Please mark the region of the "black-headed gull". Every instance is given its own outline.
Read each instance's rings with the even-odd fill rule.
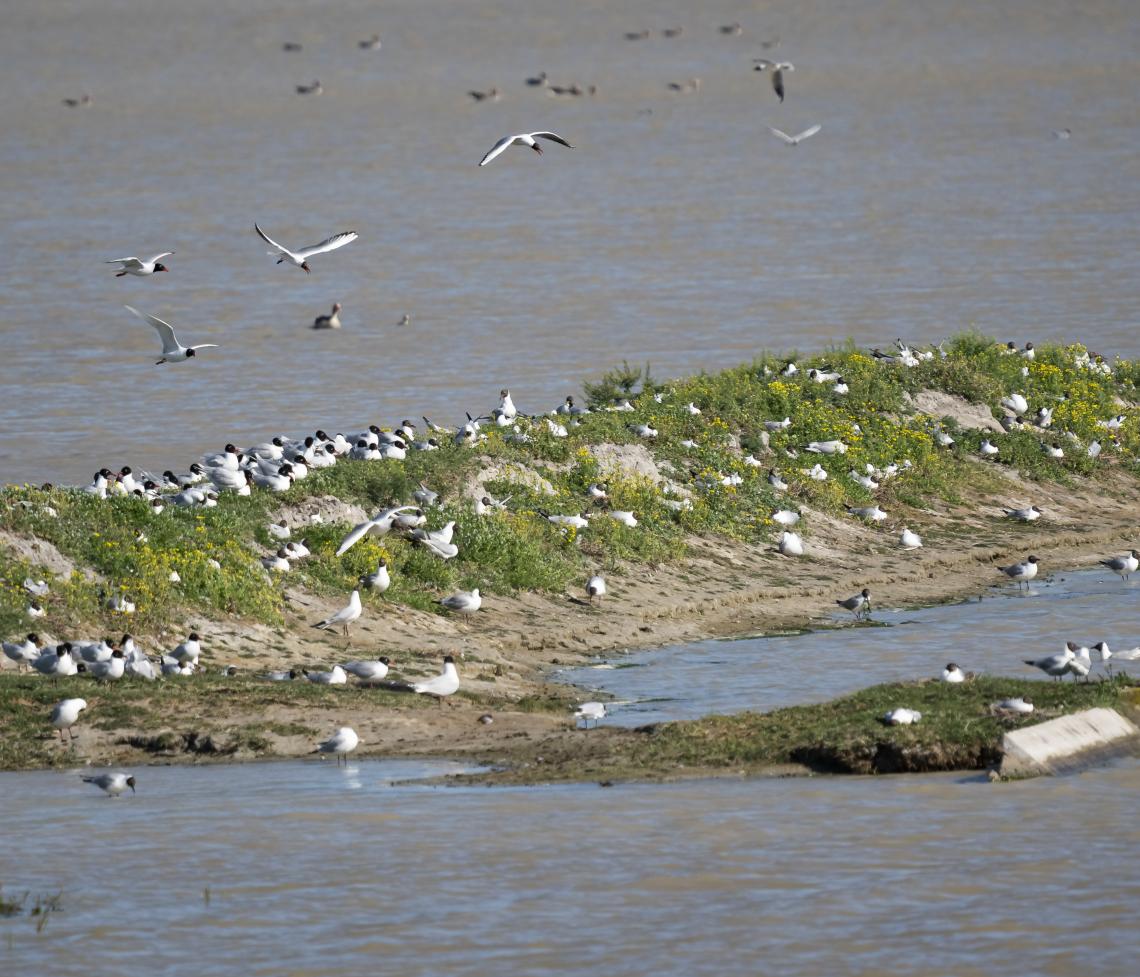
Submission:
[[[381,657],[375,660],[346,662],[342,667],[345,672],[363,681],[378,681],[382,679],[388,674],[390,662],[386,657]]]
[[[460,591],[447,597],[440,599],[437,603],[447,610],[466,615],[473,615],[481,609],[482,599],[477,587],[468,592]]]
[[[333,736],[319,744],[315,752],[326,754],[336,755],[338,767],[342,757],[347,766],[347,754],[355,749],[359,743],[359,738],[356,732],[349,726],[338,728]]]
[[[889,711],[881,717],[881,721],[886,725],[892,726],[899,725],[911,725],[919,722],[922,716],[921,712],[904,707],[898,707]]]
[[[596,598],[601,599],[606,593],[606,585],[604,579],[599,573],[590,577],[586,585],[586,591],[591,603]]]
[[[822,127],[820,124],[816,124],[794,135],[790,135],[779,129],[772,126],[768,126],[769,131],[778,137],[786,144],[793,147],[798,145],[801,142],[811,137],[820,131]]]
[[[946,665],[941,675],[941,681],[951,684],[959,684],[965,681],[965,674],[957,664],[951,662]]]
[[[754,59],[755,63],[754,71],[762,72],[768,70],[772,71],[772,86],[781,103],[784,101],[785,94],[784,81],[784,71],[790,72],[795,70],[794,64],[787,62],[778,62],[763,58]]]
[[[588,729],[592,720],[595,727],[596,727],[601,718],[605,718],[606,712],[604,704],[596,701],[591,701],[582,704],[574,713],[576,721],[580,721],[583,728]]]
[[[82,778],[83,782],[92,784],[98,787],[111,797],[117,797],[129,787],[134,794],[135,790],[135,776],[120,772],[98,774],[94,776]]]
[[[310,270],[307,259],[315,255],[332,251],[342,247],[358,239],[358,232],[352,231],[339,233],[327,239],[316,245],[304,248],[296,252],[291,251],[275,242],[264,233],[256,222],[255,230],[260,237],[275,250],[268,253],[278,257],[278,264],[287,261],[295,266],[304,269],[308,274]]]
[[[128,311],[147,322],[156,330],[163,344],[162,355],[155,365],[159,365],[169,362],[180,362],[196,355],[196,349],[212,347],[216,348],[219,344],[199,344],[195,346],[185,347],[180,344],[171,325],[156,317],[142,313],[128,305],[124,306]]]
[[[319,629],[341,627],[345,636],[349,635],[349,625],[357,620],[361,615],[362,611],[359,590],[354,589],[351,594],[348,605],[329,617],[317,623],[313,626]]]
[[[1041,670],[1046,674],[1059,680],[1071,670],[1071,665],[1077,655],[1067,647],[1063,652],[1032,660],[1024,660],[1025,664],[1033,666]]]
[[[118,264],[122,267],[114,277],[122,277],[126,275],[143,276],[148,276],[156,272],[167,272],[168,268],[160,263],[160,259],[174,254],[174,252],[164,252],[146,260],[142,260],[136,257],[128,257],[106,261],[105,263]]]
[[[67,729],[69,740],[73,738],[72,728],[78,721],[80,711],[87,708],[87,702],[81,698],[69,698],[61,701],[54,706],[51,715],[51,725],[59,731],[60,743],[64,743],[63,732]]]
[[[429,679],[413,683],[411,688],[415,693],[431,695],[437,698],[442,707],[444,697],[454,694],[459,689],[459,678],[453,656],[448,654],[444,659],[442,671],[437,675]]]
[[[1132,549],[1129,554],[1100,561],[1100,564],[1118,574],[1125,580],[1140,567],[1140,552]]]
[[[1022,562],[1003,567],[997,567],[998,571],[1003,573],[1012,580],[1018,582],[1019,590],[1023,581],[1028,591],[1030,581],[1038,574],[1038,558],[1032,555]]]
[[[497,142],[481,161],[479,165],[481,167],[486,165],[497,157],[509,147],[515,145],[527,146],[537,153],[542,155],[542,147],[535,142],[536,138],[546,139],[557,143],[569,148],[573,148],[568,142],[554,132],[538,131],[530,133],[525,133],[504,137]]]
[[[314,321],[312,329],[338,329],[342,326],[338,315],[342,308],[341,303],[335,302],[332,307],[331,314],[318,316]]]
[[[860,593],[844,600],[836,600],[837,605],[853,612],[857,619],[864,616],[870,617],[871,607],[869,589],[864,588]]]

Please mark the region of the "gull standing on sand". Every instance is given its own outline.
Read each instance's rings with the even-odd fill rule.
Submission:
[[[788,556],[800,556],[804,555],[804,544],[802,539],[797,533],[789,531],[784,531],[781,535],[778,545],[778,549],[781,554]]]
[[[64,730],[68,730],[68,742],[75,737],[71,729],[78,721],[80,712],[87,707],[87,702],[81,698],[70,698],[61,701],[54,706],[51,715],[51,725],[59,731],[60,743],[64,743],[63,734]]]
[[[604,578],[599,574],[595,574],[589,578],[586,584],[586,592],[592,604],[596,597],[599,601],[606,593],[606,586]]]
[[[769,69],[772,73],[772,86],[781,103],[784,101],[785,94],[784,81],[784,71],[791,72],[795,70],[794,64],[787,62],[779,62],[764,58],[754,59],[755,64],[754,71],[761,72]]]
[[[168,268],[160,263],[160,259],[174,254],[174,252],[163,252],[145,261],[135,257],[128,257],[106,261],[105,263],[119,264],[122,269],[116,272],[115,277],[122,277],[126,275],[141,276],[148,276],[158,272],[168,272]]]
[[[853,612],[857,620],[864,616],[869,618],[871,611],[871,607],[869,589],[865,587],[860,593],[844,600],[836,600],[837,605]]]
[[[537,153],[542,155],[542,147],[534,141],[538,138],[549,140],[569,148],[573,148],[568,142],[555,133],[546,131],[530,132],[504,137],[498,141],[480,162],[479,167],[487,165],[512,145],[527,146]]]
[[[333,736],[319,744],[315,752],[325,754],[332,754],[336,756],[338,767],[342,758],[347,767],[347,754],[355,749],[359,743],[359,738],[356,732],[350,727],[345,726],[338,729]]]
[[[589,729],[591,720],[596,728],[600,719],[606,717],[606,711],[603,703],[595,701],[591,701],[582,704],[575,712],[576,725],[579,720],[582,724],[582,728]]]
[[[180,344],[171,325],[156,317],[142,313],[127,304],[125,308],[131,313],[147,322],[156,330],[163,344],[161,357],[155,364],[159,365],[169,362],[179,362],[195,356],[197,349],[206,348],[215,348],[219,345],[208,343],[189,347],[185,347]]]
[[[436,602],[446,609],[467,616],[474,615],[481,607],[482,601],[478,587],[468,592],[460,591]]]
[[[1100,561],[1100,564],[1121,576],[1123,580],[1127,580],[1130,574],[1137,571],[1140,566],[1140,552],[1134,549],[1127,555],[1120,557],[1115,557]]]
[[[1028,592],[1030,582],[1038,573],[1038,558],[1031,555],[1024,561],[995,569],[1018,583],[1019,592],[1024,581]]]
[[[801,142],[813,136],[821,130],[822,126],[820,124],[816,124],[794,135],[790,135],[777,128],[772,126],[768,126],[769,131],[778,137],[786,144],[792,147],[796,146]]]
[[[134,794],[135,790],[135,776],[120,772],[111,772],[82,778],[83,782],[93,784],[105,792],[109,797],[116,798],[129,787]]]
[[[256,222],[255,230],[260,237],[275,250],[268,253],[278,257],[278,264],[287,261],[309,273],[308,258],[318,254],[329,252],[342,247],[358,239],[358,232],[352,231],[339,233],[315,245],[293,252],[274,241],[265,234]]]
[[[346,606],[331,616],[313,625],[316,629],[324,629],[340,627],[347,638],[349,634],[349,625],[354,622],[361,616],[362,608],[358,589],[354,589]]]
[[[426,694],[436,697],[441,707],[445,697],[454,694],[459,688],[459,678],[453,656],[449,654],[445,656],[441,673],[429,679],[413,683],[412,690],[418,694]]]
[[[900,537],[900,542],[903,548],[910,549],[922,548],[923,544],[919,535],[908,528],[904,527]]]

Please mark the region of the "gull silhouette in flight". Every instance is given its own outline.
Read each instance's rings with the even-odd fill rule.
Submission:
[[[357,240],[358,236],[357,232],[353,231],[339,233],[316,245],[304,248],[296,252],[291,251],[274,241],[255,223],[255,229],[258,235],[275,250],[268,253],[278,256],[278,264],[287,261],[309,273],[311,271],[307,259],[315,255],[335,250]]]
[[[142,313],[127,304],[127,310],[150,324],[157,332],[163,344],[162,357],[155,363],[158,365],[169,362],[180,362],[196,355],[196,350],[211,347],[216,348],[219,344],[199,344],[195,346],[185,347],[180,344],[171,325],[156,317]]]
[[[538,138],[552,141],[569,148],[573,148],[568,142],[555,133],[543,131],[525,133],[504,137],[497,142],[481,161],[479,165],[481,167],[486,165],[500,155],[510,146],[515,145],[527,146],[537,153],[542,154],[542,147],[534,141]]]
[[[157,272],[168,272],[168,268],[160,263],[160,259],[174,254],[174,252],[164,252],[144,261],[134,256],[106,261],[105,263],[120,265],[120,270],[116,272],[115,277],[123,277],[128,274],[136,276],[147,276]]]
[[[780,138],[784,143],[790,146],[795,146],[819,132],[823,126],[816,124],[801,132],[794,135],[790,135],[775,127],[768,126],[769,131]]]
[[[760,72],[771,69],[772,75],[772,86],[781,103],[784,101],[785,93],[783,72],[796,70],[794,64],[787,62],[779,62],[764,58],[755,59],[754,70]]]

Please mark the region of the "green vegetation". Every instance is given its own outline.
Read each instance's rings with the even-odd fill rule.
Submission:
[[[1120,676],[1110,681],[1082,683],[980,677],[957,686],[935,681],[878,685],[826,703],[781,709],[768,713],[746,713],[661,724],[633,731],[612,729],[591,730],[572,743],[543,742],[534,748],[542,764],[521,763],[475,779],[503,783],[661,778],[682,774],[755,773],[780,765],[799,764],[819,772],[856,774],[985,769],[998,761],[1003,733],[1065,713],[1101,706],[1126,710],[1135,709],[1137,684]],[[1032,699],[1036,711],[1029,715],[996,714],[991,705],[1019,695]],[[920,711],[923,719],[915,725],[887,727],[880,718],[899,705]]]
[[[788,503],[842,515],[844,505],[879,504],[900,518],[934,499],[954,501],[1001,484],[977,455],[981,433],[959,430],[953,420],[913,413],[910,397],[928,389],[961,395],[1001,416],[1001,397],[1015,391],[1028,398],[1030,419],[1040,406],[1054,408],[1051,430],[1027,429],[989,436],[1001,449],[996,461],[1031,479],[1065,480],[1123,467],[1136,473],[1140,442],[1136,363],[1116,362],[1107,374],[1078,346],[1043,346],[1032,360],[1006,353],[991,339],[967,333],[915,366],[879,361],[850,345],[799,361],[796,375],[783,376],[784,360],[768,354],[747,365],[661,384],[628,363],[585,386],[594,412],[579,418],[557,416],[568,436],[556,437],[543,418],[501,428],[486,422],[479,446],[458,446],[445,436],[438,452],[409,451],[407,461],[354,462],[316,471],[281,496],[262,491],[244,499],[224,492],[217,507],[152,509],[140,498],[97,499],[78,490],[10,486],[0,491],[0,531],[53,544],[77,572],[52,577],[33,561],[13,558],[5,546],[0,564],[0,633],[9,638],[39,627],[54,634],[156,632],[196,613],[281,623],[285,585],[341,596],[382,557],[391,565],[393,585],[383,599],[435,611],[434,599],[454,589],[478,586],[487,595],[529,590],[556,592],[581,583],[592,571],[683,560],[691,534],[716,534],[740,540],[771,541],[779,534],[769,515]],[[446,563],[395,534],[364,540],[342,557],[334,556],[347,524],[320,524],[304,529],[314,556],[281,578],[264,571],[257,558],[275,548],[265,526],[281,507],[328,495],[372,512],[394,500],[406,501],[422,479],[446,501],[429,513],[429,529],[454,518],[459,555]],[[636,512],[637,528],[596,516],[587,529],[575,531],[550,524],[541,513],[599,512],[584,490],[604,477],[610,497],[605,507]],[[668,486],[627,468],[602,471],[602,446],[640,445],[652,455]],[[477,517],[462,488],[481,470],[494,465],[502,474],[484,483],[496,496],[512,495],[509,511]],[[25,576],[50,579],[42,625],[26,619]],[[873,494],[849,476],[868,467],[901,466]],[[850,389],[846,395],[808,377],[812,366],[840,373]],[[807,454],[807,443],[840,438],[849,448],[844,455]],[[779,467],[792,490],[778,495],[764,478],[767,467]],[[130,617],[106,606],[116,594],[130,598],[138,608]],[[788,416],[791,427],[769,433],[762,422]],[[511,465],[527,470],[530,488],[505,473]],[[646,423],[659,432],[652,440],[639,437],[632,426]],[[1056,440],[1066,457],[1051,459],[1041,447]],[[1097,437],[1105,447],[1099,458],[1089,457],[1086,446]],[[829,476],[821,482],[804,474],[817,462]],[[1111,432],[1100,425],[1121,412],[1125,421]],[[942,430],[957,443],[942,448],[934,435]],[[633,411],[608,409],[628,397]],[[547,481],[554,494],[538,490],[536,476]]]

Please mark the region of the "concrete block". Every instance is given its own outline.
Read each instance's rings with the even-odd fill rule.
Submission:
[[[1136,725],[1110,708],[1093,708],[1009,732],[1003,736],[1000,774],[1004,777],[1022,777],[1061,772],[1086,766],[1109,755],[1126,752],[1136,745],[1140,732]]]

